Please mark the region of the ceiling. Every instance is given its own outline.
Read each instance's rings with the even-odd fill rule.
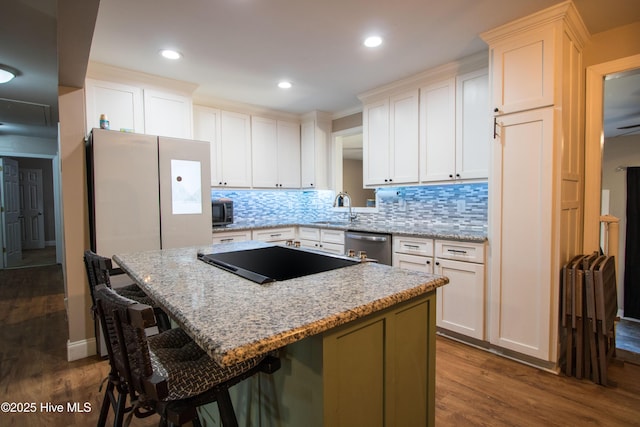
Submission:
[[[447,0],[405,0],[398,2],[383,0],[297,0],[192,0],[185,2],[174,0],[14,0],[3,6],[0,22],[0,39],[19,41],[4,44],[0,61],[21,71],[21,75],[8,84],[0,85],[0,98],[11,100],[11,109],[0,100],[0,135],[50,131],[57,121],[57,83],[81,86],[87,59],[73,57],[74,52],[90,51],[91,61],[184,81],[198,85],[193,95],[196,102],[232,101],[297,114],[317,110],[338,113],[360,108],[358,94],[452,60],[487,49],[479,33],[560,2],[556,0]],[[640,20],[637,0],[573,0],[590,31],[595,33]],[[385,38],[383,45],[373,51],[362,46],[363,37],[374,32]],[[179,50],[185,57],[173,63],[159,56],[158,50],[169,47]],[[294,86],[286,91],[275,87],[279,79],[289,79]],[[29,114],[22,117],[15,110],[29,109]],[[95,19],[93,41],[89,35]],[[97,20],[94,11],[99,1]]]

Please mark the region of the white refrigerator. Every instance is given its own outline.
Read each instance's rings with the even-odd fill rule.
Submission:
[[[210,143],[203,141],[197,141],[97,129],[93,129],[87,144],[87,169],[92,250],[102,256],[111,257],[115,254],[148,250],[211,244],[210,155]]]

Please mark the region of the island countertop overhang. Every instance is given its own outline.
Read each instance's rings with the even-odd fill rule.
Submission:
[[[222,365],[230,365],[326,331],[433,291],[449,282],[446,277],[394,268],[373,263],[364,263],[331,271],[264,285],[257,284],[197,260],[197,253],[227,252],[271,245],[252,241],[209,246],[172,249],[115,255],[113,260],[153,299],[215,360]]]

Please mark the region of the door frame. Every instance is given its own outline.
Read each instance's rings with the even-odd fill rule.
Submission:
[[[62,216],[63,216],[61,196],[61,169],[60,158],[58,154],[59,146],[59,137],[57,143],[51,143],[55,148],[55,154],[50,154],[46,153],[50,149],[39,147],[33,147],[29,144],[26,145],[34,150],[33,152],[17,151],[11,151],[10,147],[5,147],[0,144],[0,156],[4,157],[23,158],[33,158],[50,159],[52,162],[52,174],[53,188],[55,233],[56,237],[56,263],[64,265],[64,251],[63,228]],[[3,264],[0,268],[6,268]]]
[[[604,79],[606,75],[626,71],[640,67],[640,54],[627,57],[591,66],[586,68],[585,153],[585,182],[584,205],[583,253],[589,253],[600,250],[600,229],[601,195],[602,179],[601,175],[602,167],[602,154],[604,142],[603,130],[604,96]]]

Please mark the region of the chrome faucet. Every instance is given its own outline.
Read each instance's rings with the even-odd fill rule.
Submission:
[[[352,213],[352,208],[351,197],[345,192],[339,192],[336,196],[334,200],[333,206],[334,208],[338,206],[338,200],[339,200],[341,196],[343,200],[346,199],[348,200],[348,209],[349,220],[350,222],[357,218],[357,214]]]

